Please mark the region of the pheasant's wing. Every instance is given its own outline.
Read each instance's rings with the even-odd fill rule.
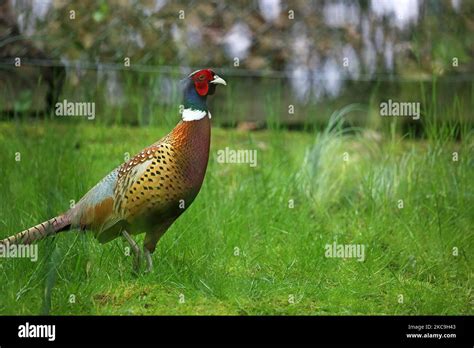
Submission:
[[[118,209],[123,203],[124,196],[121,193],[126,181],[136,175],[141,175],[142,172],[146,170],[146,165],[154,152],[159,148],[159,144],[154,144],[141,152],[114,170],[100,181],[100,182],[87,192],[84,196],[68,213],[71,218],[72,224],[83,229],[88,229],[94,231],[97,238],[102,241],[104,232],[109,230],[119,223],[124,221],[124,216],[120,213]],[[113,236],[107,236],[106,240],[113,239]],[[121,231],[114,231],[113,235],[117,234]]]
[[[113,212],[114,198],[114,189],[115,189],[118,177],[118,168],[117,168],[109,174],[90,190],[84,196],[68,213],[71,219],[73,226],[77,226],[83,229],[89,229],[95,231],[101,231],[117,223],[121,219]]]
[[[69,213],[73,224],[82,228],[94,231],[97,238],[102,242],[110,241],[119,235],[121,227],[126,226],[137,218],[144,215],[151,210],[166,212],[170,202],[179,200],[179,193],[184,187],[184,176],[179,171],[174,157],[175,149],[171,144],[157,142],[142,151],[113,171],[103,179],[84,196]]]
[[[115,205],[114,210],[125,220],[131,223],[139,217],[147,217],[148,213],[154,212],[154,218],[160,218],[160,215],[170,213],[169,209],[173,202],[179,201],[185,191],[186,181],[183,173],[179,169],[182,164],[175,158],[176,150],[171,144],[164,142],[157,143],[145,149],[120,168],[118,175],[117,186],[115,192]],[[150,225],[154,222],[150,220]],[[154,221],[155,224],[160,221]]]

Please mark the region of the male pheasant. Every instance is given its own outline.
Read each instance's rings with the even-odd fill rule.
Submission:
[[[225,81],[208,68],[191,73],[184,82],[182,119],[170,133],[158,141],[144,149],[138,154],[111,172],[86,194],[73,208],[58,216],[3,240],[0,243],[6,246],[13,244],[28,244],[59,232],[75,228],[92,231],[102,244],[123,235],[130,244],[135,254],[135,269],[139,268],[141,251],[130,235],[146,232],[143,249],[146,259],[148,272],[152,269],[152,255],[160,238],[177,218],[190,206],[200,190],[205,174],[209,157],[210,137],[210,120],[211,116],[206,103],[207,96],[214,94],[217,84],[227,85]]]

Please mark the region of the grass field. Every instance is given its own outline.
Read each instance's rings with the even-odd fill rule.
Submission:
[[[126,243],[120,239],[101,246],[89,233],[66,232],[40,243],[38,263],[23,259],[0,259],[0,314],[108,315],[159,314],[303,315],[396,314],[473,314],[474,172],[472,130],[460,129],[462,141],[455,141],[454,126],[432,125],[427,139],[416,140],[392,134],[376,134],[360,131],[343,134],[337,130],[312,133],[290,132],[276,129],[257,132],[213,129],[211,156],[203,189],[193,204],[162,238],[154,255],[155,269],[151,274],[132,275],[132,258],[125,255]],[[4,237],[52,217],[65,210],[108,172],[123,162],[126,151],[132,155],[168,132],[169,128],[109,126],[70,120],[61,123],[48,121],[0,123],[0,237]],[[257,150],[257,167],[246,164],[221,164],[216,161],[216,151],[225,148]],[[325,245],[334,243],[359,244],[365,246],[365,260],[325,257]]]

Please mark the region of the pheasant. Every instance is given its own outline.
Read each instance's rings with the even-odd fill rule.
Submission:
[[[151,271],[153,266],[151,254],[155,251],[156,246],[161,237],[178,217],[189,207],[199,192],[203,182],[209,157],[210,139],[210,121],[211,115],[206,104],[207,96],[214,94],[217,84],[226,85],[224,80],[209,69],[194,71],[184,80],[182,119],[169,134],[146,148],[132,158],[115,169],[106,176],[95,186],[72,208],[60,215],[5,239],[0,240],[0,245],[8,246],[14,244],[29,244],[60,232],[72,229],[91,230],[100,243],[105,243],[123,235],[135,254],[134,269],[139,270],[141,257],[144,253],[147,266],[147,271]],[[136,235],[145,232],[143,254],[131,235]]]

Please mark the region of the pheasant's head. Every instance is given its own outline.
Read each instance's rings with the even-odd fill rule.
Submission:
[[[218,84],[226,85],[226,82],[222,78],[215,74],[212,70],[208,69],[202,69],[204,70],[199,70],[192,73],[188,77],[192,82],[197,93],[201,96],[205,97],[205,96],[214,94],[217,83]]]
[[[226,85],[225,80],[220,77],[210,69],[203,69],[191,73],[185,81],[183,102],[184,106],[183,116],[183,120],[187,121],[200,119],[209,114],[206,101],[208,95],[214,94],[217,84]]]

